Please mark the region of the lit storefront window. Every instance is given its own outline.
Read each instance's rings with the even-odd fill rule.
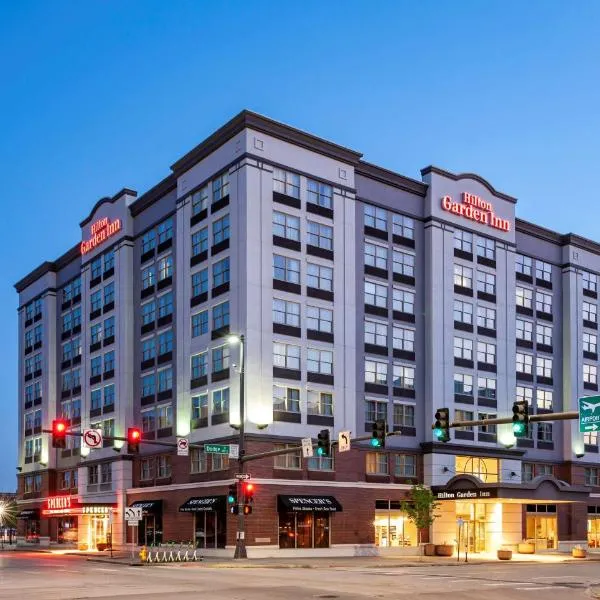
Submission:
[[[416,546],[418,543],[418,534],[417,529],[413,522],[409,520],[406,514],[401,511],[401,501],[376,500],[375,509],[375,518],[374,522],[375,532],[375,545],[379,547],[405,547]]]
[[[497,459],[475,457],[463,456],[456,456],[455,467],[455,471],[456,475],[468,474],[478,478],[484,483],[498,483],[499,479],[499,460]]]
[[[587,526],[588,534],[588,544],[590,548],[600,548],[600,506],[588,506],[588,528]]]
[[[555,549],[557,546],[557,522],[556,505],[527,505],[526,526],[526,535],[527,541],[534,543],[537,549]]]
[[[287,512],[279,514],[279,548],[328,548],[330,543],[330,517],[329,513],[316,512]]]

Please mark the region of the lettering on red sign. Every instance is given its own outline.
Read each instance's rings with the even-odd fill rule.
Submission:
[[[84,255],[92,250],[101,244],[121,230],[122,224],[120,219],[116,219],[112,222],[106,217],[92,224],[91,229],[91,238],[81,242],[80,249],[81,254]]]
[[[67,509],[71,508],[71,496],[56,496],[47,498],[47,510]]]
[[[484,200],[480,197],[474,194],[463,192],[462,197],[462,202],[454,202],[451,196],[446,195],[442,198],[441,203],[442,209],[453,214],[458,215],[505,232],[510,232],[510,223],[508,220],[498,217],[494,212],[492,204]]]

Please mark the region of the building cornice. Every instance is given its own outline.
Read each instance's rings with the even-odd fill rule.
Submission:
[[[55,273],[62,269],[72,262],[76,260],[80,259],[80,247],[78,243],[57,259],[54,261],[46,261],[40,265],[23,278],[13,285],[19,294],[36,281],[48,273]]]
[[[132,216],[136,216],[142,212],[155,202],[159,200],[177,187],[177,178],[172,174],[170,174],[157,184],[141,196],[130,205],[129,209]]]
[[[355,173],[377,181],[403,190],[424,197],[426,196],[428,186],[424,183],[404,176],[397,173],[367,162],[361,160],[355,167]]]
[[[92,219],[94,214],[102,204],[107,203],[114,203],[120,199],[124,195],[137,196],[137,191],[126,188],[122,188],[118,193],[111,197],[104,197],[98,200],[92,209],[87,217],[80,222],[80,227],[86,226]]]

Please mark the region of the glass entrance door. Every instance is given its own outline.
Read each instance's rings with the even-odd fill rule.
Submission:
[[[457,531],[456,540],[460,541],[460,551],[468,550],[469,553],[478,553],[486,551],[486,527],[485,504],[481,503],[470,503],[456,502]]]

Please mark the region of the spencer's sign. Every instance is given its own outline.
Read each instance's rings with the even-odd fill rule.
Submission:
[[[443,210],[451,213],[494,228],[506,232],[510,232],[510,223],[508,220],[498,217],[494,212],[492,204],[484,200],[480,197],[474,194],[463,192],[461,198],[462,202],[454,202],[451,196],[447,195],[442,197],[441,204]]]
[[[84,255],[91,251],[111,237],[121,230],[122,226],[120,218],[111,221],[106,217],[92,224],[91,229],[91,237],[87,240],[82,241],[80,247],[81,255]]]

